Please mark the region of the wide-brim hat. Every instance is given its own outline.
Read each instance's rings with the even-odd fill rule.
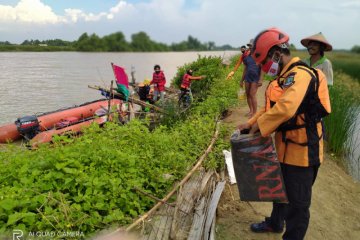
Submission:
[[[301,44],[305,47],[308,47],[309,42],[312,41],[316,41],[324,44],[325,46],[324,52],[325,51],[330,51],[332,50],[332,46],[326,39],[322,33],[320,31],[320,33],[307,37],[301,40]]]

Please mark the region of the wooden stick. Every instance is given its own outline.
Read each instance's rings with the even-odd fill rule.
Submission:
[[[110,119],[110,113],[111,109],[110,108],[111,104],[112,94],[111,95],[113,88],[113,80],[111,80],[110,91],[109,99],[108,103],[107,116],[107,121],[111,120]]]
[[[136,187],[134,187],[134,190],[139,192],[150,198],[159,202],[161,202],[167,205],[175,207],[174,206],[177,204],[175,203],[169,203],[158,198],[140,189]]]
[[[131,97],[129,97],[128,100],[130,102],[132,102],[139,105],[146,107],[148,107],[162,113],[166,113],[165,112],[163,109],[151,104],[145,102]],[[110,93],[111,92],[107,89],[99,86],[94,86],[88,85],[88,88],[105,91]],[[116,96],[120,97],[120,99],[125,100],[125,98],[122,94],[112,91],[112,94]]]
[[[159,202],[151,209],[141,217],[132,224],[126,228],[126,232],[131,230],[136,226],[143,221],[160,207],[163,203],[164,202],[168,201],[172,195],[176,192],[179,187],[182,186],[201,165],[204,160],[210,152],[219,134],[219,130],[220,122],[217,122],[216,129],[216,130],[210,144],[204,154],[200,157],[198,161],[188,174],[182,179],[180,183],[179,183],[172,189],[170,193],[169,193]],[[114,233],[120,230],[120,228],[114,232]]]

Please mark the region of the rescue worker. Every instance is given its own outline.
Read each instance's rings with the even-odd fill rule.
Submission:
[[[179,98],[179,104],[183,99],[181,98],[185,97],[186,94],[189,94],[190,100],[190,102],[193,98],[192,99],[191,86],[191,82],[194,80],[201,80],[206,77],[204,76],[193,76],[193,71],[194,70],[190,69],[183,75],[182,81],[180,87],[181,92]]]
[[[164,100],[165,90],[166,79],[163,71],[161,71],[161,69],[160,65],[155,65],[154,67],[154,71],[152,81],[149,83],[154,86],[153,99],[154,103],[155,102],[158,100],[158,96],[160,93],[160,99],[163,103]]]
[[[324,52],[327,51],[331,51],[332,49],[332,45],[328,43],[328,42],[322,33],[320,31],[320,33],[307,37],[301,40],[301,44],[305,47],[306,47],[310,56],[310,58],[304,60],[304,62],[308,64],[311,67],[319,69],[325,74],[327,81],[328,85],[331,86],[333,85],[333,70],[331,62],[325,55]]]
[[[259,131],[263,137],[275,132],[275,145],[280,163],[289,203],[273,203],[273,208],[270,217],[266,217],[264,221],[250,225],[251,230],[258,233],[267,232],[282,232],[284,227],[284,219],[286,224],[286,229],[283,235],[283,239],[299,240],[304,238],[309,224],[312,186],[315,181],[319,167],[323,159],[323,142],[321,118],[331,112],[328,90],[325,76],[322,72],[311,69],[297,57],[291,57],[287,34],[276,28],[270,28],[258,34],[254,42],[254,46],[251,53],[256,63],[262,65],[262,70],[269,76],[276,77],[276,84],[268,86],[275,87],[277,83],[281,89],[271,103],[269,94],[267,97],[269,106],[252,122],[251,132]],[[240,130],[251,125],[251,122],[239,126]]]

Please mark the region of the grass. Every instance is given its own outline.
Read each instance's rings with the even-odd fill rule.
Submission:
[[[355,159],[353,153],[356,147],[356,138],[354,138],[354,132],[360,130],[355,128],[359,117],[360,97],[358,93],[360,92],[360,85],[358,81],[348,75],[341,72],[335,72],[334,79],[335,85],[329,88],[331,103],[332,113],[324,119],[325,124],[327,144],[329,150],[337,156],[335,159],[342,159],[341,165],[347,166],[348,172],[355,178],[359,179],[359,172],[360,158]]]
[[[345,83],[349,81],[353,81],[347,75],[336,73],[334,78],[342,83],[329,88],[331,103],[332,113],[325,118],[326,133],[327,137],[328,145],[331,151],[337,155],[344,154],[350,150],[351,143],[349,141],[352,137],[353,132],[358,113],[354,109],[360,104],[359,100],[352,90]]]
[[[335,52],[327,54],[328,58],[332,61],[334,71],[337,72],[342,72],[350,76],[358,82],[360,83],[360,55],[358,54],[342,52]]]

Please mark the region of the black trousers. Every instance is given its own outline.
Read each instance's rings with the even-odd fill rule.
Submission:
[[[179,103],[185,95],[189,92],[190,92],[190,90],[186,88],[182,88],[180,89],[181,91],[179,98]]]
[[[311,204],[312,186],[315,181],[318,171],[319,165],[308,167],[301,167],[284,164],[281,164],[281,168],[288,198],[289,203],[273,203],[273,209],[270,217],[265,218],[266,223],[270,225],[275,230],[280,230],[284,228],[284,219],[286,224],[286,229],[282,239],[291,240],[302,240],[306,233],[308,226],[310,217],[310,213],[309,209]]]

